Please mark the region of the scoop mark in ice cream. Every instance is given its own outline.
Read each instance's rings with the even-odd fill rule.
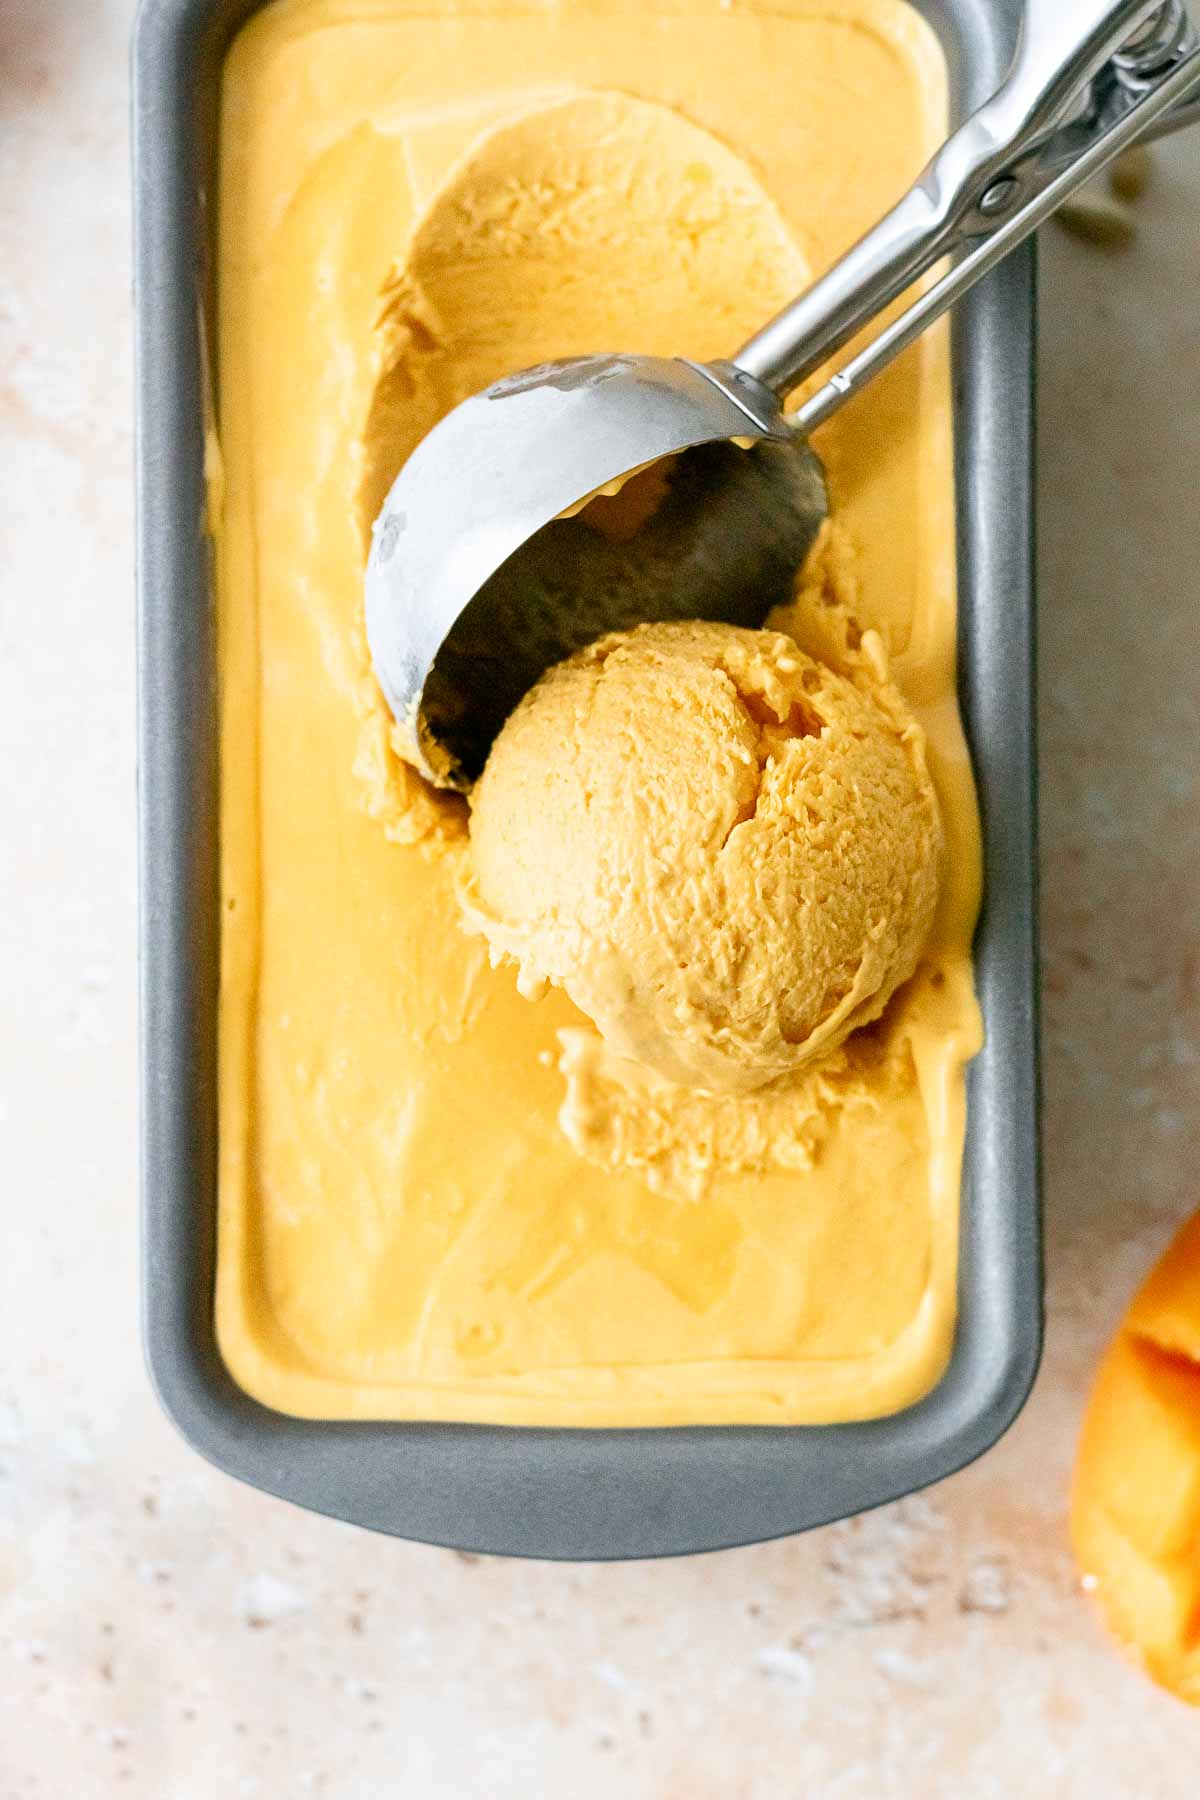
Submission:
[[[504,120],[482,136],[434,196],[384,287],[375,334],[376,375],[359,442],[359,523],[366,557],[374,524],[401,465],[447,410],[492,385],[498,398],[522,392],[553,363],[558,383],[586,386],[601,372],[620,373],[629,356],[596,353],[607,337],[640,354],[711,358],[724,352],[810,276],[805,257],[749,166],[707,131],[666,107],[625,94],[592,92],[555,101]],[[367,786],[366,803],[393,836],[403,839],[456,830],[457,806],[404,766],[390,714],[364,654],[362,743],[357,765]],[[655,295],[621,324],[612,291],[616,270],[624,290]],[[458,705],[439,678],[427,700],[433,711]],[[597,619],[596,632],[630,622],[629,613]],[[583,640],[577,636],[540,660],[539,670]]]

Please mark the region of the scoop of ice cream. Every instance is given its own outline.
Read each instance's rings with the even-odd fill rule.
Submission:
[[[751,1090],[803,1065],[879,1014],[896,987],[913,973],[932,921],[938,893],[941,830],[920,729],[885,682],[873,696],[812,658],[782,633],[692,622],[650,625],[608,636],[549,671],[507,720],[473,795],[467,917],[499,955],[515,960],[527,993],[548,982],[561,986],[615,1050],[680,1083],[723,1090]]]

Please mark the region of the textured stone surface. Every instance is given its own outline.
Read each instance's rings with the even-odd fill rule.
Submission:
[[[1200,860],[1200,371],[1192,320],[1200,209],[1200,134],[1161,149],[1131,249],[1106,254],[1048,230],[1043,260],[1042,673],[1049,1333],[1045,1367],[1028,1411],[994,1454],[929,1494],[798,1541],[659,1565],[571,1568],[479,1560],[367,1537],[237,1487],[185,1450],[156,1410],[139,1361],[136,1302],[133,671],[125,55],[132,0],[0,0],[0,805],[6,849],[0,911],[5,1030],[0,1036],[0,1146],[5,1226],[0,1272],[0,1797],[326,1797],[623,1796],[636,1800],[776,1800],[777,1796],[1186,1800],[1195,1790],[1196,1719],[1113,1656],[1078,1593],[1065,1541],[1065,1487],[1086,1380],[1134,1280],[1200,1196],[1200,931],[1196,898]]]

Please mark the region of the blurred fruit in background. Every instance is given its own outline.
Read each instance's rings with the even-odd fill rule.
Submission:
[[[1078,1453],[1072,1501],[1072,1536],[1085,1587],[1092,1592],[1111,1631],[1155,1680],[1193,1705],[1200,1705],[1200,1218],[1198,1214],[1182,1229],[1134,1299],[1102,1363],[1086,1414]]]

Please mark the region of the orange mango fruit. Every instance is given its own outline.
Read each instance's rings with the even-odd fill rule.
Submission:
[[[1080,1567],[1110,1629],[1153,1679],[1193,1704],[1200,1705],[1200,1217],[1186,1224],[1134,1299],[1100,1367],[1086,1413],[1077,1458],[1071,1505],[1072,1538]]]

